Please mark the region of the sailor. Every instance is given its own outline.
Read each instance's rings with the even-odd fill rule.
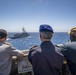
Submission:
[[[22,51],[16,49],[12,46],[10,46],[12,45],[6,42],[7,35],[7,31],[3,29],[0,29],[0,75],[9,75],[11,70],[12,60],[12,56],[23,57],[24,56],[24,52],[23,54]]]
[[[68,65],[70,70],[73,75],[76,75],[76,27],[73,28],[67,33],[70,34],[70,41],[67,43],[66,43],[59,46],[62,48],[62,51],[61,51],[66,58],[67,60]]]
[[[54,32],[51,26],[47,24],[42,24],[41,26],[40,24],[39,35],[40,33],[40,38],[42,42],[40,46],[35,46],[31,48],[28,56],[29,61],[32,65],[33,67],[34,75],[60,75],[61,69],[62,69],[63,59],[63,55],[59,53],[60,48],[56,47],[52,44],[51,39],[53,35]]]

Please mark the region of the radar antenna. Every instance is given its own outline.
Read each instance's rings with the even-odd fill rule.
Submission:
[[[24,33],[25,32],[26,32],[24,27],[24,25],[22,29]]]

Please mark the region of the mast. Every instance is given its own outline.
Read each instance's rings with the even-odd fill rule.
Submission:
[[[26,32],[24,26],[23,26],[22,30],[25,34]]]

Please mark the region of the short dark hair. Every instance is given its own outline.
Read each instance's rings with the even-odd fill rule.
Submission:
[[[0,39],[8,37],[7,36],[7,31],[3,29],[0,29]]]

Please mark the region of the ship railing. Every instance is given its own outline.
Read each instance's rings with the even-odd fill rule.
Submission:
[[[29,49],[27,50],[22,50],[25,55],[24,57],[20,58],[18,58],[15,56],[12,57],[13,61],[12,59],[12,66],[11,75],[15,74],[16,73],[19,75],[25,75],[23,74],[28,75],[34,75],[33,72],[32,66],[30,62],[28,61],[28,57]]]

